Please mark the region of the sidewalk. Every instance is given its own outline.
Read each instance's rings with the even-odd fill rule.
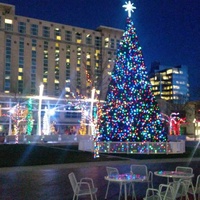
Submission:
[[[0,199],[5,200],[47,200],[72,200],[73,192],[70,183],[68,179],[68,175],[70,172],[74,172],[78,180],[83,177],[88,177],[93,178],[96,187],[98,187],[98,200],[103,200],[106,191],[107,183],[104,179],[106,172],[105,166],[113,166],[118,168],[121,173],[130,172],[130,165],[135,163],[140,164],[146,164],[149,170],[153,171],[162,170],[174,170],[176,166],[188,166],[193,167],[194,171],[195,177],[199,174],[200,158],[196,158],[194,159],[174,159],[144,160],[126,159],[123,161],[101,162],[91,163],[85,163],[67,164],[55,165],[23,167],[3,168],[0,169]],[[119,189],[117,185],[111,185],[108,196],[108,200],[113,200],[118,199],[118,195]],[[138,198],[140,199],[144,197],[146,189],[146,184],[137,184],[135,189]],[[154,186],[159,186],[157,185],[166,181],[166,180],[158,177],[154,177]],[[80,198],[80,200],[88,200],[88,198]]]

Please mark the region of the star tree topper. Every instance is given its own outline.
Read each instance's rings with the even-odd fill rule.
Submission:
[[[130,19],[131,15],[131,12],[134,12],[134,8],[135,9],[137,8],[132,5],[134,4],[130,2],[132,1],[128,1],[128,4],[126,1],[124,6],[123,4],[123,7],[126,8],[125,11],[128,11],[128,16]]]

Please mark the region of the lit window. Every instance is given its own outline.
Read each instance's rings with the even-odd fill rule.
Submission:
[[[179,74],[179,73],[178,69],[173,69],[173,73],[175,74]]]
[[[78,33],[77,31],[76,36],[76,41],[77,43],[81,43],[82,41],[82,37],[81,33]]]
[[[5,19],[5,30],[9,31],[13,31],[13,21],[10,19]]]
[[[105,42],[104,45],[105,47],[109,47],[109,38],[105,38]]]
[[[5,19],[5,23],[8,24],[13,24],[13,20],[9,19]]]
[[[176,89],[180,89],[180,86],[174,85],[173,88]]]
[[[61,40],[61,36],[56,36],[56,40]]]
[[[100,50],[96,50],[95,56],[97,56],[97,54],[100,54]]]
[[[61,30],[59,28],[55,28],[54,31],[54,38],[57,40],[61,40]]]
[[[92,43],[92,37],[89,33],[86,37],[86,44],[91,45]]]
[[[65,90],[66,92],[70,92],[70,88],[68,87],[66,87]]]
[[[5,79],[10,79],[10,76],[8,74],[6,77],[5,75]]]
[[[91,56],[88,52],[86,58],[89,59],[91,58]]]
[[[167,74],[172,74],[172,69],[168,69],[167,72]]]
[[[109,38],[108,37],[104,39],[106,40],[104,41],[109,42]]]
[[[163,76],[163,80],[168,80],[170,78],[167,76]]]

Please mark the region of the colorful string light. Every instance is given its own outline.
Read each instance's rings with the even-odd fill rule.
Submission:
[[[148,141],[155,142],[162,141],[166,141],[167,133],[164,132],[164,127],[162,123],[159,107],[153,94],[151,88],[150,80],[149,80],[142,53],[142,50],[139,44],[138,39],[134,25],[131,19],[128,16],[126,28],[118,48],[117,55],[109,86],[105,104],[103,105],[101,114],[98,116],[99,134],[98,141],[105,141],[133,142]]]

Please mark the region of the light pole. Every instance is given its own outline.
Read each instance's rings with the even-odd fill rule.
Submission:
[[[93,111],[94,101],[95,93],[95,89],[94,87],[91,91],[91,98],[90,113],[90,117],[89,115],[90,119],[90,123],[88,124],[90,124],[90,128],[89,135],[93,135],[94,131],[93,115]]]
[[[8,135],[12,135],[12,124],[11,111],[9,113],[9,126]],[[11,106],[11,98],[9,101],[9,106],[11,109],[12,104]]]
[[[43,93],[44,86],[42,83],[39,87],[39,100],[38,115],[38,122],[37,131],[37,135],[41,135],[41,107],[42,103]]]

